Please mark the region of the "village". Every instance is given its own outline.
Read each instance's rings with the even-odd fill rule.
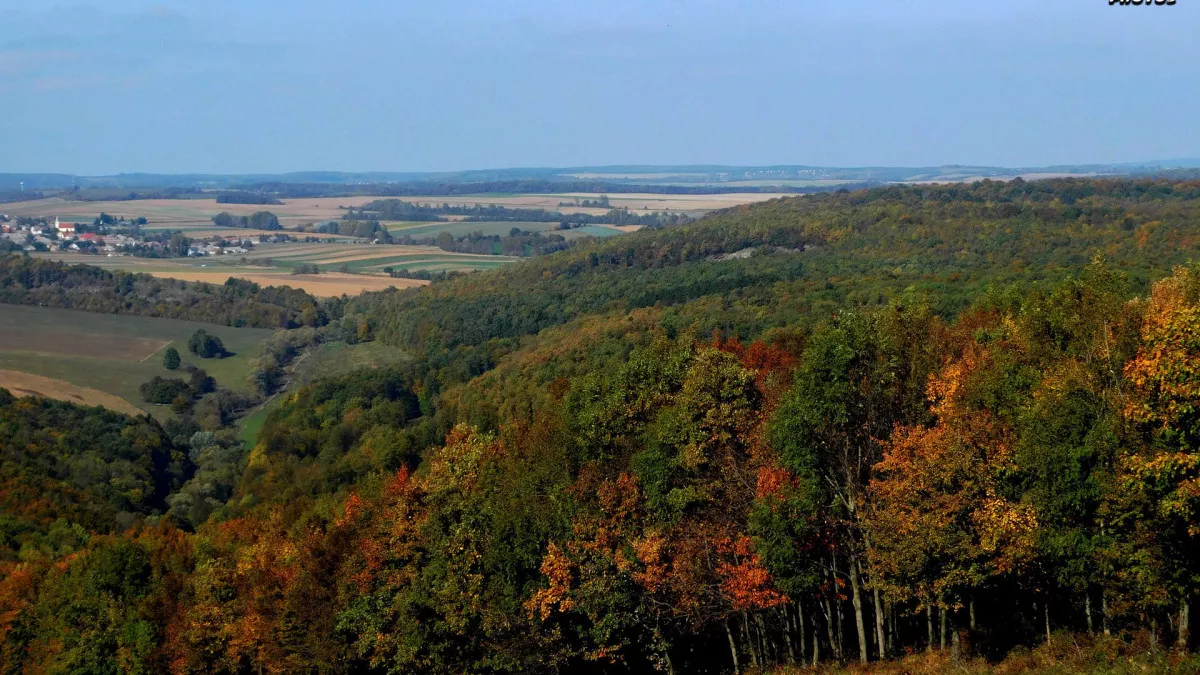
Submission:
[[[64,222],[56,217],[52,222],[47,218],[11,217],[0,213],[0,250],[36,252],[74,252],[107,256],[164,257],[194,257],[248,254],[257,244],[288,240],[288,235],[268,235],[247,237],[191,239],[177,231],[145,230],[146,220],[141,218],[131,220],[119,219],[103,214],[91,223]]]

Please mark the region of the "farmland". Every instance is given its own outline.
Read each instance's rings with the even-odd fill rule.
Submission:
[[[114,411],[136,416],[145,412],[122,398],[90,388],[77,386],[61,380],[10,370],[0,370],[0,388],[6,389],[16,396],[33,396],[59,400],[87,406],[102,406]]]
[[[247,236],[258,234],[260,230],[214,227],[211,217],[223,211],[242,216],[265,210],[275,214],[285,230],[293,230],[298,226],[341,218],[347,208],[358,207],[382,197],[364,196],[298,199],[285,199],[278,205],[217,204],[215,197],[208,199],[159,199],[116,201],[71,201],[59,197],[6,204],[3,211],[11,216],[49,217],[89,222],[102,212],[118,217],[145,217],[149,222],[147,229],[177,229],[192,237]],[[484,205],[602,215],[612,208],[625,208],[639,212],[667,211],[698,216],[709,211],[768,200],[785,195],[768,193],[741,193],[702,195],[680,195],[633,193],[608,196],[610,207],[582,207],[574,204],[599,199],[602,195],[586,193],[563,194],[491,195],[459,196],[404,196],[395,199],[421,204]],[[423,227],[438,223],[421,223]],[[432,237],[441,231],[434,229]]]
[[[210,255],[182,258],[158,258],[86,255],[53,248],[39,255],[62,261],[137,272],[165,278],[220,284],[233,277],[268,286],[290,286],[323,298],[423,285],[426,281],[402,277],[448,272],[490,270],[515,262],[514,254],[535,255],[538,249],[530,243],[457,245],[446,250],[428,245],[366,244],[363,239],[321,233],[321,241],[241,244],[252,249],[236,255],[220,255],[215,246]],[[179,230],[194,240],[251,237],[264,233],[255,229],[213,226],[212,216],[225,210],[240,216],[268,209],[277,216],[282,228],[292,231],[308,227],[302,236],[313,237],[313,223],[342,219],[349,209],[360,207],[377,198],[363,197],[291,199],[277,205],[218,204],[214,199],[160,199],[85,202],[51,198],[4,205],[9,216],[75,219],[87,223],[103,212],[117,218],[146,218],[145,231]],[[668,195],[632,193],[606,197],[604,208],[599,205],[602,195],[585,193],[561,194],[491,195],[443,197],[401,197],[402,201],[425,204],[482,205],[604,216],[612,207],[647,213],[670,213],[698,216],[711,210],[778,197],[774,194]],[[586,238],[607,238],[636,230],[640,226],[593,223],[559,231],[558,218],[531,222],[503,220],[470,223],[460,215],[449,215],[444,222],[383,221],[382,225],[393,239],[426,244],[446,233],[461,241],[476,233],[489,237],[507,237],[514,228],[526,233],[552,233],[571,241]]]
[[[458,206],[494,205],[510,208],[537,209],[562,212],[567,214],[584,213],[595,215],[603,215],[612,208],[623,208],[638,212],[672,212],[698,216],[714,210],[765,201],[788,195],[771,193],[738,193],[695,195],[640,193],[628,193],[607,195],[609,207],[586,206],[575,206],[576,203],[598,200],[603,195],[590,193],[564,193],[556,194],[445,196],[415,196],[395,197],[403,201],[424,204],[448,204]]]
[[[95,256],[72,253],[47,253],[38,255],[65,262],[145,273],[161,277],[220,284],[232,277],[246,279],[260,284],[300,288],[321,298],[385,289],[391,287],[403,288],[424,285],[426,281],[388,277],[384,272],[385,267],[409,271],[464,271],[490,269],[509,264],[516,259],[510,257],[449,253],[435,247],[330,243],[261,244],[247,257],[220,256],[216,257],[161,259]],[[316,265],[321,274],[292,274],[299,265]]]
[[[263,245],[255,249],[255,258],[259,260],[269,259],[272,267],[290,269],[302,264],[316,265],[323,271],[337,271],[345,268],[352,272],[379,273],[386,266],[409,271],[468,270],[490,269],[514,262],[513,257],[452,253],[430,246],[414,246],[322,243],[316,244]],[[386,280],[401,287],[405,279]]]
[[[0,338],[0,386],[70,401],[97,404],[127,412],[134,408],[165,415],[165,410],[142,402],[139,391],[140,384],[156,375],[167,377],[170,373],[162,367],[161,352],[168,345],[175,346],[184,357],[184,361],[204,369],[222,385],[235,390],[248,390],[249,362],[257,356],[259,343],[272,334],[271,330],[220,327],[194,322],[13,305],[0,305],[0,324],[6,327]],[[223,359],[198,359],[187,353],[186,344],[192,333],[201,328],[219,336],[232,355]],[[131,407],[119,407],[118,399]]]
[[[388,222],[387,226],[389,233],[394,237],[410,236],[414,238],[434,237],[443,232],[447,232],[456,237],[460,237],[474,233],[480,233],[486,236],[506,236],[515,228],[528,232],[538,232],[558,234],[568,239],[590,236],[601,237],[618,235],[630,230],[614,226],[589,226],[565,230],[556,230],[558,222],[520,222],[506,221],[484,222],[456,221],[435,223],[423,222],[418,223],[398,222]]]
[[[312,199],[286,200],[280,205],[217,204],[215,196],[211,199],[164,199],[96,202],[72,201],[56,198],[6,204],[3,211],[11,216],[56,217],[66,220],[90,221],[103,212],[118,217],[123,216],[128,218],[145,217],[149,222],[148,229],[178,229],[191,236],[246,236],[260,232],[256,230],[218,228],[213,225],[212,217],[222,211],[237,215],[249,215],[255,212],[267,210],[277,215],[282,226],[287,229],[293,229],[299,225],[341,218],[344,207],[359,206],[377,198],[372,197],[320,198]]]
[[[90,265],[106,269],[143,273],[158,277],[217,284],[223,284],[228,278],[240,278],[266,286],[286,286],[302,289],[318,297],[332,297],[386,289],[392,287],[402,288],[426,284],[423,280],[393,279],[383,275],[355,274],[331,272],[314,275],[293,275],[290,268],[270,267],[231,260],[203,258],[199,259],[151,259],[128,257],[109,257],[68,253],[45,253],[38,256],[69,263]]]

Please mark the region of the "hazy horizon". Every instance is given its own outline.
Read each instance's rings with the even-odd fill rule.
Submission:
[[[818,4],[617,1],[604,4],[466,1],[447,5],[369,0],[339,7],[319,0],[298,0],[283,8],[246,3],[121,0],[45,7],[0,0],[0,163],[0,172],[106,175],[125,173],[437,172],[485,168],[694,164],[912,167],[950,165],[1018,167],[1163,161],[1200,156],[1200,130],[1185,113],[1200,107],[1196,6],[1110,7],[1106,0],[976,4],[871,0],[850,6]]]

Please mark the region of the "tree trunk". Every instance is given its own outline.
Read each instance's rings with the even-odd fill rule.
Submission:
[[[878,657],[880,661],[885,660],[886,656],[885,617],[884,605],[878,588],[874,588],[873,591],[875,610],[875,625],[877,649]]]
[[[868,663],[868,647],[864,620],[857,558],[851,555],[850,576],[852,591],[852,602],[854,609],[860,663],[864,664]]]
[[[741,671],[739,657],[736,642],[729,624],[730,620],[728,617],[725,622],[725,629],[727,636],[732,657],[735,675],[740,675]]]
[[[959,661],[961,657],[961,648],[958,621],[952,621],[951,629],[951,643],[952,657],[955,662]]]
[[[753,667],[758,670],[760,662],[755,642],[752,637],[750,629],[750,623],[746,612],[742,612],[742,630],[744,639],[747,645]]]
[[[895,601],[887,602],[888,622],[887,647],[887,653],[892,654],[897,653],[896,644],[898,639],[897,626],[897,611]]]
[[[837,643],[836,654],[838,659],[841,660],[845,658],[845,645],[844,643],[846,634],[845,619],[843,609],[844,601],[836,601],[834,607],[837,621],[836,628]]]
[[[788,664],[796,664],[796,656],[792,641],[791,619],[787,604],[780,605],[780,613],[783,623],[782,633],[786,647]]]
[[[761,613],[756,612],[754,616],[759,638],[760,647],[761,661],[764,667],[772,660],[773,646],[771,642]],[[777,653],[774,653],[774,661],[778,661]]]
[[[1101,596],[1102,629],[1105,636],[1111,636],[1108,614],[1108,610],[1106,593],[1104,589],[1101,589]]]
[[[820,658],[820,642],[818,633],[817,620],[815,613],[812,620],[812,664],[814,668],[818,665]]]
[[[934,648],[934,628],[933,609],[932,604],[928,604],[926,608],[927,628],[927,651],[932,652]]]
[[[1176,646],[1181,651],[1187,651],[1189,643],[1189,637],[1190,607],[1186,594],[1184,598],[1181,602],[1178,619],[1177,637]]]
[[[1046,642],[1049,646],[1051,642],[1051,627],[1049,613],[1049,601],[1048,597],[1044,604],[1044,614],[1045,628]]]
[[[1091,601],[1090,592],[1090,588],[1085,589],[1085,613],[1087,629],[1089,636],[1094,636],[1094,630]]]
[[[823,604],[825,615],[827,632],[830,649],[836,658],[841,659],[840,650],[836,639],[835,628],[835,616],[827,595],[823,600]]]
[[[799,640],[799,655],[802,662],[808,654],[807,639],[807,631],[806,618],[803,610],[803,606],[802,602],[797,602],[796,607],[797,614],[796,619],[797,632]],[[816,634],[814,630],[813,639],[816,640]]]
[[[973,593],[969,600],[969,626],[972,631],[976,630],[976,618],[974,597]]]
[[[939,608],[940,630],[940,650],[945,652],[947,645],[947,612],[945,608]]]
[[[1157,651],[1157,619],[1150,619],[1150,625],[1149,634],[1150,648],[1153,653]]]

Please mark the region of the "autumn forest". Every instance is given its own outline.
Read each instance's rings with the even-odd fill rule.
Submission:
[[[505,269],[447,278],[424,287],[321,302],[270,288],[221,292],[180,282],[145,298],[149,282],[8,262],[0,300],[146,315],[182,311],[159,298],[172,292],[191,299],[190,318],[282,328],[280,343],[303,332],[275,371],[336,324],[338,341],[373,342],[411,358],[288,387],[246,448],[228,434],[0,392],[0,661],[6,673],[736,673],[855,669],[987,668],[1071,644],[1088,653],[1080,671],[1200,670],[1192,613],[1200,579],[1200,183],[1168,180],[1018,180],[939,186],[894,186],[778,199],[533,257]]]

